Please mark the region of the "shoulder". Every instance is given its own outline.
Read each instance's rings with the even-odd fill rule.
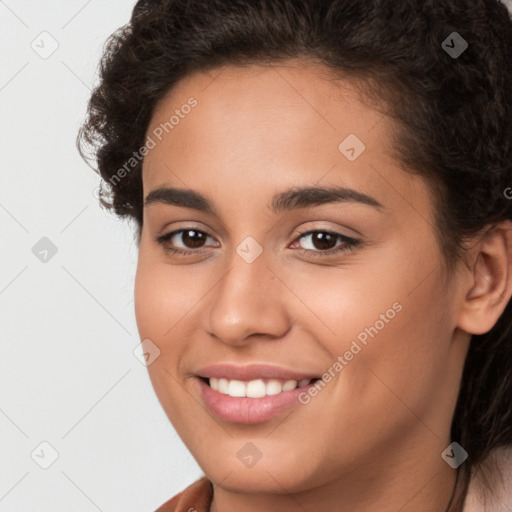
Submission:
[[[211,482],[204,476],[194,482],[185,489],[159,507],[155,512],[208,512],[212,498],[213,490]]]
[[[464,512],[502,512],[512,510],[512,446],[507,446],[494,449],[490,454],[479,466],[472,471],[471,478],[465,502]]]

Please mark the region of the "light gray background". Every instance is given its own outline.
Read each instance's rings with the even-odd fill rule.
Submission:
[[[0,0],[0,155],[2,183],[0,189],[0,320],[1,324],[0,397],[0,512],[111,511],[151,511],[202,474],[168,421],[154,393],[145,367],[131,352],[140,343],[134,317],[133,289],[137,252],[130,225],[101,209],[94,194],[100,179],[81,159],[75,147],[76,132],[82,120],[105,39],[128,20],[135,0],[58,0],[44,1]],[[43,236],[49,238],[59,251],[44,264],[32,252],[33,247]],[[45,470],[39,464],[51,461],[52,451],[42,441],[49,443],[59,454],[55,462]],[[58,42],[58,49],[47,57],[49,50]],[[34,45],[46,58],[42,58],[30,45]]]
[[[84,114],[103,44],[109,34],[128,21],[134,1],[123,0],[0,0],[0,132],[2,185],[0,189],[0,311],[2,352],[0,358],[0,512],[109,511],[151,511],[200,476],[201,472],[168,421],[153,392],[146,369],[132,353],[139,342],[133,311],[133,284],[137,254],[131,227],[101,209],[94,194],[100,180],[78,156],[75,146],[76,133]],[[31,250],[44,236],[51,240],[59,251],[42,263]],[[49,443],[59,456],[47,470],[39,466],[51,461],[52,450],[41,442]],[[46,55],[56,43],[58,47],[51,56]]]

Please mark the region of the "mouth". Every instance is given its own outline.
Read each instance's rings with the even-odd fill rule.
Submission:
[[[224,378],[204,377],[197,376],[198,390],[207,409],[220,419],[231,423],[244,424],[254,424],[267,422],[283,414],[290,409],[299,406],[301,394],[306,393],[308,388],[315,384],[320,378],[304,379],[299,381],[293,380],[281,381],[277,379],[257,379],[249,381],[242,381]]]

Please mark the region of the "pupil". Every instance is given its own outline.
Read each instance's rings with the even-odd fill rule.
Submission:
[[[190,230],[183,232],[182,237],[184,244],[192,248],[196,248],[201,246],[201,243],[204,239],[203,233],[193,230]],[[188,239],[192,241],[188,242],[184,239]],[[195,236],[191,235],[195,233]]]
[[[313,235],[313,243],[316,249],[329,249],[335,246],[331,243],[336,240],[332,234],[319,232]]]

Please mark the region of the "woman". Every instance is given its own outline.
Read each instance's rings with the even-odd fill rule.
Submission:
[[[136,5],[130,22],[109,40],[79,142],[84,155],[91,149],[104,182],[101,204],[136,223],[139,254],[135,287],[136,320],[142,341],[158,356],[147,366],[153,387],[168,418],[206,475],[160,507],[160,511],[432,511],[502,510],[511,500],[506,471],[511,465],[512,256],[512,22],[499,0],[405,0],[400,2],[341,0],[200,0],[140,1]]]

